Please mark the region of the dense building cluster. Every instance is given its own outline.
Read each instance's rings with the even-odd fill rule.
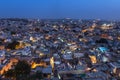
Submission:
[[[93,20],[89,20],[69,19],[49,19],[45,20],[33,19],[0,19],[0,72],[1,78],[5,78],[4,73],[5,72],[11,69],[14,69],[14,65],[19,61],[17,60],[24,60],[28,62],[31,66],[31,74],[33,74],[38,71],[40,71],[41,72],[44,79],[59,80],[119,80],[120,78],[120,22],[116,21]]]

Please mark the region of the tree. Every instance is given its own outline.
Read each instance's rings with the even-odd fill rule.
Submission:
[[[106,39],[102,38],[100,40],[96,40],[96,43],[101,43],[108,44],[108,41]]]
[[[41,71],[37,71],[36,73],[31,75],[26,78],[26,80],[42,80],[43,78],[43,76],[41,75],[43,75]]]
[[[6,47],[8,49],[14,50],[16,47],[16,45],[19,45],[20,43],[16,41],[12,41],[14,42],[8,44]]]
[[[22,60],[24,61],[18,61],[18,62],[14,67],[14,69],[11,69],[6,72],[2,75],[6,76],[4,77],[10,79],[11,80],[15,79],[16,80],[36,80],[36,79],[40,80],[44,78],[42,72],[41,71],[37,71],[35,74],[31,75],[30,74],[31,70],[31,66],[27,63],[29,62]]]
[[[42,73],[43,72],[37,71],[36,74],[35,74],[37,79],[42,79],[43,78]]]
[[[41,30],[39,28],[35,28],[35,31],[38,32]]]
[[[17,33],[15,31],[11,31],[11,35],[15,35]]]
[[[3,74],[6,78],[11,78],[9,79],[14,78],[15,78],[15,73],[14,69],[11,69],[9,70]]]
[[[19,61],[15,67],[15,73],[16,77],[26,76],[29,75],[31,70],[31,66],[26,62],[28,61]]]

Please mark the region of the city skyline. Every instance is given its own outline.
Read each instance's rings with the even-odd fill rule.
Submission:
[[[83,19],[99,19],[116,20],[120,20],[119,14],[120,14],[119,8],[120,10],[120,6],[119,4],[120,0],[75,0],[77,1],[73,0],[11,0],[1,0],[0,3],[0,18],[42,18],[42,19],[46,18],[51,19],[66,18]]]

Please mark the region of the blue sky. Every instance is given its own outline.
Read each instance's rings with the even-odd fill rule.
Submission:
[[[72,18],[95,19],[113,19],[117,20],[116,19],[120,20],[120,0],[0,0],[0,16],[1,18],[10,17],[27,18],[52,18],[65,18],[69,17]]]

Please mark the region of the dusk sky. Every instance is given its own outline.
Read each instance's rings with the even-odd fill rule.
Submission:
[[[120,0],[0,0],[0,18],[18,18],[47,18],[51,19],[58,18],[68,18],[87,19],[105,19],[120,20]]]

